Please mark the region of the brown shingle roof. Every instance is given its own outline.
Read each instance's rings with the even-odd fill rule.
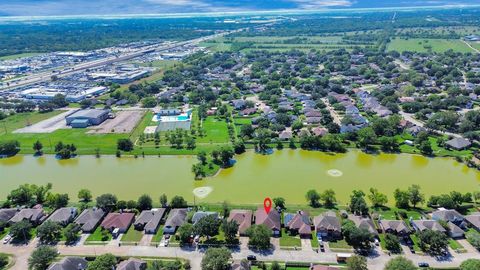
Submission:
[[[109,213],[105,218],[101,225],[103,228],[111,230],[117,228],[126,231],[131,224],[135,216],[133,213]]]
[[[339,220],[334,212],[330,211],[328,211],[314,218],[314,224],[317,231],[327,230],[328,231],[336,231],[341,232],[341,225]]]
[[[379,224],[383,229],[385,232],[390,231],[397,233],[405,234],[410,232],[410,230],[407,226],[404,221],[400,220],[381,220],[380,219]]]
[[[228,219],[228,221],[234,220],[239,224],[239,228],[238,230],[240,234],[244,234],[249,227],[250,229],[252,222],[252,216],[253,214],[251,210],[231,210]]]
[[[309,217],[309,214],[303,211],[298,211],[286,225],[290,230],[297,230],[299,234],[311,234],[311,225]]]
[[[260,225],[262,224],[273,230],[281,230],[281,226],[280,215],[276,210],[272,210],[267,214],[263,207],[256,210],[255,215],[255,223],[256,225]]]

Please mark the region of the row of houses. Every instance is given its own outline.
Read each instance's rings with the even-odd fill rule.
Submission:
[[[49,266],[47,270],[83,270],[87,269],[89,262],[85,258],[79,257],[64,257],[61,261],[53,263]],[[147,262],[136,258],[130,258],[130,259],[122,261],[118,263],[115,269],[118,270],[143,270],[147,269]]]

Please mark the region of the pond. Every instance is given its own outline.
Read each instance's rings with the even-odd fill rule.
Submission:
[[[281,196],[290,204],[304,204],[306,191],[313,188],[321,191],[330,188],[334,189],[340,202],[346,204],[352,189],[361,189],[367,192],[370,187],[375,187],[388,195],[393,204],[392,192],[397,188],[405,189],[412,184],[419,184],[426,195],[445,193],[455,190],[462,192],[471,192],[480,188],[480,173],[452,159],[444,158],[427,158],[422,156],[402,154],[388,154],[370,155],[357,151],[334,155],[320,152],[297,150],[281,150],[269,155],[260,155],[250,151],[236,157],[237,162],[234,167],[223,170],[215,177],[196,182],[191,172],[191,166],[198,161],[193,156],[170,156],[137,158],[106,156],[97,159],[92,156],[83,156],[69,160],[58,160],[51,156],[37,157],[20,155],[12,158],[0,159],[0,200],[4,200],[9,191],[24,183],[44,184],[51,182],[56,192],[69,193],[72,200],[77,200],[77,192],[82,188],[88,188],[96,195],[109,192],[124,200],[135,199],[144,193],[150,194],[155,201],[162,193],[166,193],[170,198],[174,195],[182,195],[191,203],[195,197],[197,202],[220,202],[261,204],[266,196],[274,197]]]

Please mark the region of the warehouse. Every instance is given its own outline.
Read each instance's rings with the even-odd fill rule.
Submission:
[[[88,109],[84,110],[80,110],[66,117],[66,121],[67,125],[69,125],[74,128],[85,128],[89,126],[95,125],[99,125],[107,119],[108,119],[110,114],[110,110],[94,109]]]

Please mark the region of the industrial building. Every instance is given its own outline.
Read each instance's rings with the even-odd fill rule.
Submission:
[[[98,125],[102,123],[109,118],[110,114],[110,110],[98,109],[87,109],[85,110],[81,110],[77,111],[70,115],[66,117],[66,124],[74,128],[85,128],[89,126]]]
[[[95,86],[97,87],[74,89],[68,88],[62,89],[42,87],[37,87],[28,89],[19,93],[22,98],[35,100],[40,101],[48,101],[52,99],[57,95],[60,94],[65,96],[66,101],[71,102],[79,102],[87,98],[100,95],[104,93],[108,90],[106,87],[100,86]]]

